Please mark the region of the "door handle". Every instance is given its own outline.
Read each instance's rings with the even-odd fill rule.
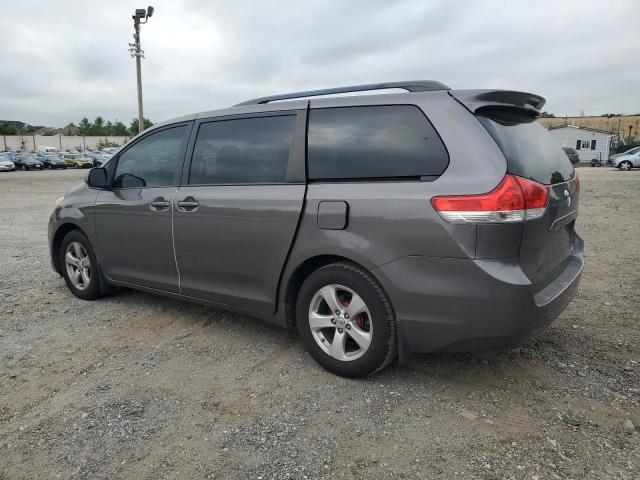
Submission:
[[[178,211],[185,212],[191,212],[196,211],[199,206],[199,201],[190,195],[183,200],[176,202],[176,207]]]
[[[163,198],[163,197],[159,197],[155,199],[150,203],[150,209],[153,211],[163,211],[168,209],[171,203]]]

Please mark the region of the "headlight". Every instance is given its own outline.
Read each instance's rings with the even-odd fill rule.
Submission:
[[[54,205],[56,208],[59,207],[64,200],[64,196],[57,198],[54,203]]]

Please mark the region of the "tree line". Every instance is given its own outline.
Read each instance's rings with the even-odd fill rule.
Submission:
[[[109,121],[105,121],[103,117],[97,116],[92,123],[86,116],[79,121],[77,127],[73,122],[64,127],[65,135],[94,136],[134,136],[138,134],[139,126],[139,122],[138,118],[132,119],[128,127],[122,121],[116,120],[113,122]],[[31,135],[37,132],[35,128],[26,124],[19,126],[9,123],[0,122],[0,135]],[[144,118],[144,130],[154,125],[148,118]],[[49,135],[54,135],[54,129],[45,129],[41,134],[46,136]]]
[[[78,124],[77,127],[72,123],[64,129],[76,127],[76,134],[76,135],[93,136],[136,136],[139,132],[139,122],[138,118],[133,118],[128,127],[122,122],[118,120],[114,122],[106,121],[101,116],[97,116],[92,123],[87,117],[83,117]],[[154,125],[148,118],[144,118],[144,130]]]

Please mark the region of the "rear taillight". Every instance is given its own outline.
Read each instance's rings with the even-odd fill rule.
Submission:
[[[577,193],[578,192],[580,191],[580,182],[578,177],[577,172],[576,173],[574,169],[574,180],[573,178],[575,185]]]
[[[511,223],[537,219],[543,216],[548,202],[549,194],[548,187],[534,181],[508,174],[494,190],[486,194],[474,195],[462,195],[433,197],[431,202],[435,210],[447,221],[453,223]]]

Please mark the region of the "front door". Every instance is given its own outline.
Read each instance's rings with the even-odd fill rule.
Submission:
[[[296,231],[304,199],[304,112],[279,112],[268,115],[211,121],[200,124],[194,146],[188,178],[177,192],[174,213],[174,238],[180,275],[181,292],[186,295],[266,313],[274,311],[278,281]]]
[[[176,192],[190,128],[190,124],[180,124],[153,132],[143,137],[112,160],[116,162],[115,167],[109,162],[109,172],[113,171],[112,188],[99,193],[95,206],[95,221],[98,244],[98,256],[103,272],[109,279],[171,292],[178,292],[178,274],[173,247],[172,230],[172,205]]]

